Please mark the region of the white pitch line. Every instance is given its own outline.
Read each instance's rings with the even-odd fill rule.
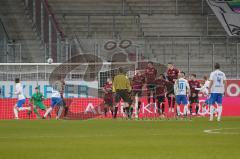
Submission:
[[[204,133],[213,134],[219,134],[234,135],[239,135],[240,133],[240,132],[221,132],[224,130],[240,130],[240,128],[222,128],[218,129],[208,129],[203,131]]]

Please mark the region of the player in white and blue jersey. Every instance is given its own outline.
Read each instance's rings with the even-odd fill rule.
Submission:
[[[55,82],[57,83],[53,86],[52,90],[51,99],[51,107],[47,109],[47,110],[44,115],[43,118],[44,119],[49,115],[56,106],[59,106],[59,108],[56,118],[58,120],[60,118],[64,108],[63,105],[64,105],[63,101],[61,97],[59,86],[59,83]]]
[[[190,89],[188,81],[185,78],[184,80],[185,74],[184,72],[180,72],[178,78],[175,82],[174,87],[174,92],[176,97],[177,109],[177,115],[179,118],[180,114],[180,105],[183,104],[184,106],[184,116],[187,117],[188,111],[188,104],[187,95],[190,94]]]
[[[210,121],[213,121],[214,108],[214,104],[217,103],[218,105],[218,115],[217,120],[219,121],[221,120],[222,110],[222,103],[223,95],[225,94],[226,88],[226,77],[224,72],[220,71],[220,64],[218,63],[216,63],[214,67],[215,67],[215,71],[214,71],[210,74],[210,78],[209,91],[211,95],[210,96],[209,102],[210,106]]]
[[[28,110],[29,112],[31,111],[31,107],[23,107],[23,106],[26,102],[26,97],[24,96],[22,84],[21,85],[20,80],[21,79],[17,78],[15,80],[15,90],[14,94],[17,95],[18,99],[17,103],[15,105],[13,110],[14,112],[15,119],[19,119],[18,114],[19,110],[20,111]]]

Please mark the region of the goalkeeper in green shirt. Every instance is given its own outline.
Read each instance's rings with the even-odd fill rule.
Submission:
[[[39,87],[36,87],[35,90],[35,92],[32,96],[30,100],[31,103],[33,104],[34,112],[37,116],[37,118],[40,118],[41,117],[39,113],[37,108],[41,109],[42,110],[46,111],[46,107],[43,103],[42,101],[44,100],[44,97],[42,93],[40,92]]]

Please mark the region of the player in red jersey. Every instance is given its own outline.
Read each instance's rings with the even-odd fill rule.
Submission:
[[[196,81],[196,74],[191,74],[189,82],[190,90],[192,91],[190,91],[191,93],[189,97],[190,105],[190,115],[192,115],[192,106],[195,102],[196,105],[195,110],[197,116],[199,109],[199,98],[198,96],[199,90],[196,90],[196,88],[200,88],[201,86],[200,87],[200,83],[197,79]]]
[[[103,87],[104,97],[104,112],[106,118],[107,115],[108,109],[109,107],[113,118],[113,97],[112,86],[112,82],[111,78],[108,78],[106,83],[105,83]]]
[[[64,118],[67,118],[68,110],[69,112],[69,107],[68,107],[64,98],[64,94],[63,96],[65,89],[65,85],[66,87],[65,80],[63,79],[61,79],[61,86],[62,84],[61,88],[62,87],[60,91],[60,94],[63,102],[64,110]]]
[[[151,98],[151,92],[153,96],[153,103],[155,103],[156,95],[155,96],[156,92],[155,94],[156,89],[155,91],[156,87],[155,82],[157,74],[157,70],[156,69],[153,65],[153,62],[148,62],[148,67],[145,69],[145,73],[147,88],[148,104],[150,104]]]
[[[169,62],[168,65],[167,74],[167,78],[169,82],[167,86],[167,96],[169,108],[169,112],[174,112],[175,101],[174,92],[174,84],[178,77],[178,75],[180,71],[176,68],[174,67],[173,63]]]
[[[157,106],[159,115],[163,115],[164,118],[165,110],[164,112],[165,108],[165,99],[166,95],[165,97],[167,90],[167,83],[169,83],[165,80],[165,76],[162,74],[160,74],[159,78],[155,81],[156,87],[157,104]],[[162,106],[162,107],[159,106],[163,105]]]
[[[137,104],[137,108],[135,108],[136,112],[136,117],[138,118],[139,111],[141,104],[141,100],[140,102],[139,97],[143,96],[142,95],[142,89],[144,85],[145,81],[145,78],[140,71],[141,70],[137,70],[136,72],[136,76],[135,74],[132,80],[132,97],[136,99],[134,100],[133,98],[132,101],[133,99]]]

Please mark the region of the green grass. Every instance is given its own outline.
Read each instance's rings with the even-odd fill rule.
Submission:
[[[222,122],[208,122],[208,119],[199,118],[192,121],[178,121],[174,120],[168,121],[137,121],[115,120],[100,120],[70,121],[62,120],[58,121],[52,120],[37,120],[33,121],[25,120],[13,121],[15,120],[0,121],[0,159],[88,159],[165,159],[240,159],[240,118],[224,118]],[[220,133],[210,134],[202,132],[207,129],[222,129]],[[225,129],[227,128],[235,128],[233,129]]]

